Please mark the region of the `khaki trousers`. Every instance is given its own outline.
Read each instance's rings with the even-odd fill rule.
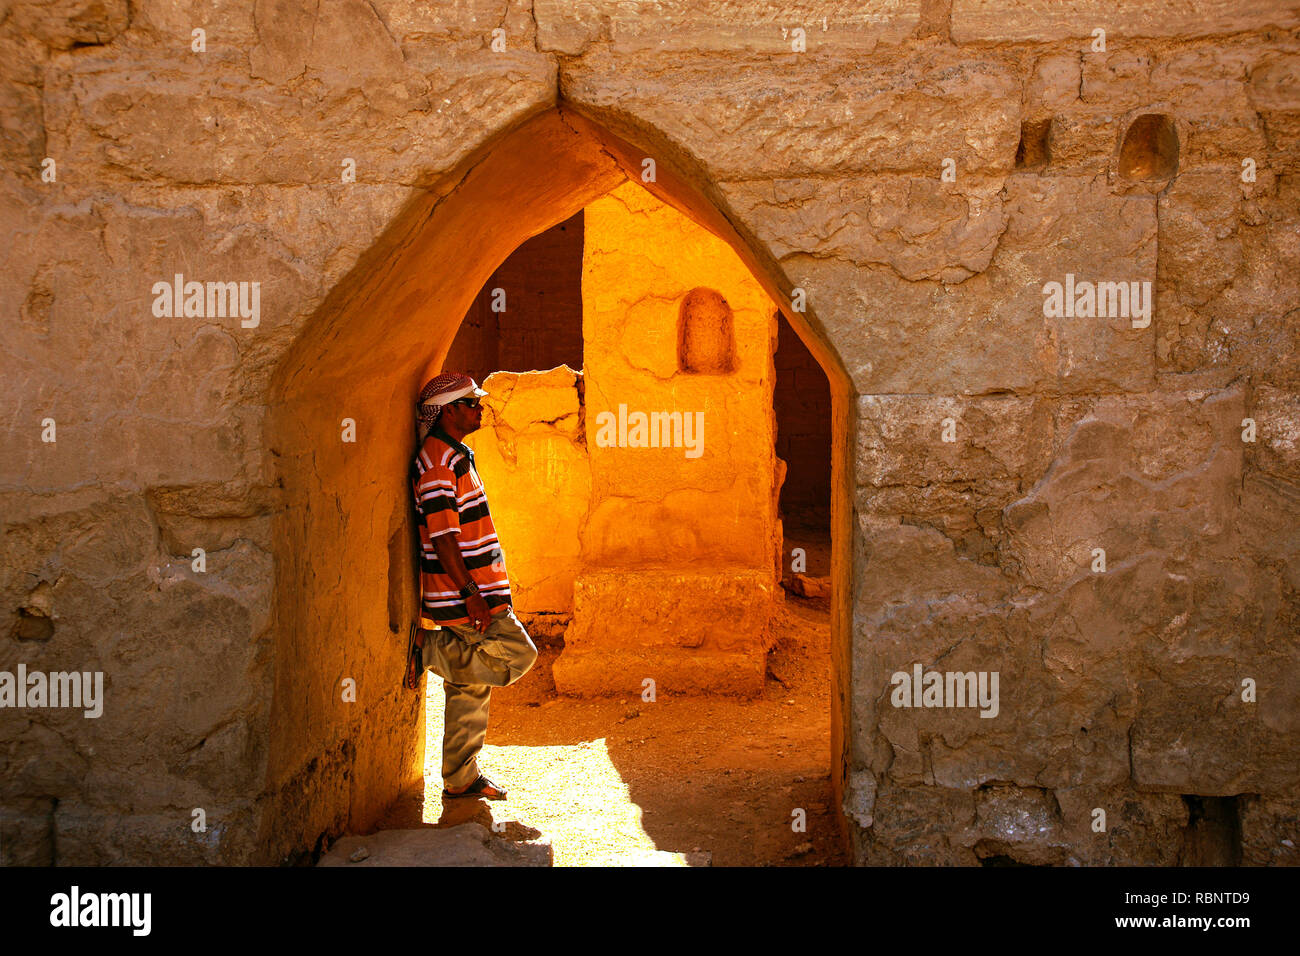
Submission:
[[[444,679],[445,703],[442,772],[445,788],[460,788],[473,782],[480,775],[477,758],[486,738],[491,688],[511,685],[527,673],[537,659],[537,648],[511,608],[491,614],[491,622],[485,633],[479,633],[469,624],[442,624],[439,630],[426,631],[423,652],[423,666]]]

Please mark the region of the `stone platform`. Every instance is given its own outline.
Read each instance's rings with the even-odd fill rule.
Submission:
[[[643,692],[645,678],[654,679],[657,693],[719,693],[751,696],[762,691],[766,654],[772,639],[772,615],[776,596],[769,572],[725,569],[714,573],[609,570],[580,576],[575,582],[575,606],[572,624],[565,636],[565,649],[552,667],[557,690],[564,694],[592,696]]]

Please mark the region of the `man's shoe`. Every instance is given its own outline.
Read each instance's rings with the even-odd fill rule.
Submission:
[[[405,671],[402,683],[404,688],[418,691],[419,681],[423,671],[422,651],[423,635],[417,624],[411,623],[408,635],[408,646]]]
[[[464,790],[459,792],[452,792],[444,788],[443,793],[443,799],[472,798],[483,798],[491,800],[503,800],[507,798],[507,791],[495,784],[484,775],[480,774],[477,779]]]

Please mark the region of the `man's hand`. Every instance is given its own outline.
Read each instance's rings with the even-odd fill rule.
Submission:
[[[453,540],[453,534],[441,534],[433,537],[433,544],[443,568],[449,572],[454,582],[463,580],[468,583],[472,578],[465,564],[457,542]],[[466,601],[467,615],[475,629],[481,633],[485,632],[491,623],[491,613],[483,596],[476,592],[468,597]]]
[[[466,601],[467,612],[475,629],[480,633],[484,633],[491,624],[491,613],[486,601],[480,593],[474,593],[469,596]]]

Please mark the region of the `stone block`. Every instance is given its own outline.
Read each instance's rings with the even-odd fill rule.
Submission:
[[[1289,519],[1300,510],[1300,490],[1294,483],[1269,475],[1263,475],[1248,467],[1243,482],[1240,510],[1236,517],[1236,526],[1242,551],[1238,558],[1247,557],[1250,562],[1276,570],[1280,584],[1292,595],[1300,593],[1300,530]]]
[[[1180,667],[1163,669],[1160,679],[1141,681],[1138,686],[1138,712],[1132,731],[1133,782],[1140,789],[1212,796],[1231,796],[1242,792],[1277,793],[1293,792],[1300,783],[1300,772],[1287,757],[1288,742],[1297,731],[1296,707],[1300,700],[1300,681],[1295,680],[1296,656],[1294,652],[1262,659],[1257,652],[1245,660],[1193,661]],[[1255,682],[1256,702],[1243,701],[1242,681],[1247,676]]]
[[[656,0],[653,4],[640,7],[588,0],[571,3],[564,0],[537,0],[533,10],[538,24],[538,49],[568,55],[580,55],[595,44],[621,54],[639,51],[729,54],[741,51],[793,56],[794,28],[802,28],[804,45],[809,54],[835,49],[872,50],[878,43],[897,44],[913,32],[920,21],[920,3],[915,0],[834,0],[813,10],[791,1],[738,8],[722,0],[705,0],[687,3],[680,0]]]
[[[1263,122],[1267,140],[1267,161],[1277,170],[1294,169],[1300,158],[1300,54],[1289,52],[1271,52],[1262,58],[1250,71],[1251,98]]]
[[[1145,197],[1116,196],[1097,178],[1009,176],[1004,191],[1006,225],[988,268],[956,285],[903,281],[891,268],[853,268],[808,252],[790,256],[784,263],[794,283],[807,291],[808,305],[840,345],[842,356],[860,394],[966,394],[1050,391],[1069,394],[1142,390],[1154,384],[1150,328],[1133,328],[1134,317],[1121,314],[1071,317],[1048,315],[1049,283],[1084,282],[1147,282],[1147,303],[1155,299],[1156,259],[1155,206]]]
[[[580,571],[582,551],[580,536],[591,504],[591,470],[582,432],[583,412],[578,390],[581,374],[563,366],[544,372],[494,373],[483,384],[489,394],[481,428],[467,437],[466,444],[475,451],[477,467],[487,489],[494,522],[506,558],[514,606],[522,613],[568,613],[572,607],[574,577]]]
[[[916,485],[868,486],[859,489],[856,497],[858,514],[898,518],[903,524],[935,529],[950,540],[957,556],[989,565],[997,564],[997,552],[1005,535],[1002,520],[1003,508],[1021,496],[1022,479],[1004,478]],[[898,566],[906,569],[906,561]]]
[[[1007,859],[1023,865],[1040,866],[1056,865],[1063,861],[1068,850],[1058,804],[1052,791],[1039,788],[1026,788],[1003,786],[984,786],[975,791],[976,819],[966,839],[979,859]]]
[[[57,803],[50,797],[21,800],[7,795],[4,807],[0,807],[0,831],[5,836],[0,846],[0,866],[31,866],[48,867],[56,864],[55,855],[53,817]]]
[[[694,155],[712,181],[795,178],[808,176],[904,173],[938,177],[944,158],[954,158],[958,169],[992,174],[1011,169],[1019,134],[1020,80],[1003,62],[940,49],[925,49],[906,59],[875,57],[864,62],[860,51],[778,57],[760,53],[736,55],[722,66],[703,57],[667,59],[655,51],[622,55],[600,50],[566,66],[563,95],[593,113],[632,115],[675,143],[691,143]],[[826,77],[839,73],[832,85]]]
[[[652,678],[663,693],[756,693],[762,688],[767,650],[773,639],[771,631],[774,602],[779,599],[768,572],[740,569],[708,573],[649,571],[586,572],[575,580],[573,623],[565,637],[565,649],[554,665],[555,684],[563,694],[643,692],[642,680]]]
[[[1300,810],[1293,799],[1262,797],[1255,795],[1244,795],[1237,799],[1240,817],[1242,864],[1250,866],[1300,866]]]
[[[70,168],[97,169],[103,177],[166,181],[175,184],[236,183],[342,183],[343,159],[354,159],[358,183],[391,182],[426,185],[425,174],[399,158],[410,151],[421,154],[420,169],[448,169],[467,156],[494,122],[506,113],[522,118],[555,96],[555,64],[531,49],[494,54],[483,52],[468,60],[405,58],[367,3],[321,4],[321,11],[353,9],[328,30],[311,33],[312,14],[303,29],[281,24],[275,42],[260,44],[251,51],[252,77],[227,65],[218,84],[212,85],[212,61],[233,56],[233,52],[216,48],[201,61],[188,52],[157,51],[152,62],[80,57],[48,78],[44,108],[51,149]],[[493,105],[490,121],[464,99],[438,95],[454,87],[458,78],[474,83]],[[380,115],[392,126],[389,137],[377,142],[370,130]],[[339,44],[347,44],[348,71],[339,69]],[[362,31],[345,25],[360,18],[370,24]]]
[[[1122,38],[1173,36],[1187,38],[1300,25],[1300,15],[1284,5],[1244,7],[1232,0],[1216,0],[1174,9],[1159,0],[1136,0],[1119,7],[1104,0],[1037,0],[1027,3],[1010,0],[952,0],[952,39],[958,43],[1019,41],[1044,42],[1078,39],[1080,52],[1088,51],[1093,29],[1104,27],[1110,45]]]
[[[1257,445],[1248,449],[1252,463],[1264,472],[1300,488],[1300,393],[1262,386],[1256,390],[1253,402],[1246,415],[1255,419]]]
[[[538,29],[528,3],[517,0],[460,0],[453,5],[432,7],[420,0],[377,0],[375,10],[387,30],[409,53],[437,51],[462,55],[489,52],[493,28],[504,29],[507,50],[525,49],[533,50]]]
[[[1161,203],[1161,251],[1169,246],[1168,266],[1162,265],[1158,298],[1161,304],[1155,318],[1157,363],[1161,371],[1219,373],[1225,383],[1249,370],[1254,380],[1281,387],[1300,388],[1300,316],[1292,306],[1300,292],[1300,186],[1287,177],[1275,180],[1268,170],[1260,169],[1258,184],[1224,183],[1221,174],[1188,176],[1185,187],[1177,179]]]
[[[981,398],[926,396],[865,395],[858,399],[859,429],[857,451],[859,481],[874,488],[1005,479],[1023,479],[1032,483],[1046,467],[1053,430],[1051,406],[1029,397],[1004,396]]]
[[[751,224],[778,260],[807,249],[860,265],[888,265],[904,280],[936,279],[954,285],[987,268],[1007,221],[1000,193],[1005,180],[976,173],[961,175],[956,183],[944,184],[935,176],[874,176],[840,180],[812,179],[731,182],[721,185],[728,202]]]
[[[534,0],[533,13],[536,23],[537,47],[539,51],[569,56],[582,55],[594,41],[609,41],[611,15],[617,15],[606,5],[596,0]]]
[[[1025,92],[1025,111],[1027,115],[1038,115],[1075,107],[1079,100],[1083,64],[1077,54],[1046,54],[1035,61]]]
[[[1000,594],[1006,583],[998,569],[976,563],[958,553],[952,540],[935,528],[900,522],[897,518],[859,516],[858,525],[864,541],[865,559],[863,582],[857,597],[863,610],[873,614],[891,604],[913,601],[925,601],[950,595],[989,596]]]
[[[169,865],[176,866],[251,865],[254,861],[257,822],[251,806],[237,803],[205,806],[205,829],[197,833],[193,828],[196,821],[191,807],[178,807],[167,813],[107,813],[102,806],[91,806],[76,802],[60,802],[54,817],[58,854],[57,864],[65,866],[98,867],[116,865],[151,866]]]
[[[1069,845],[1069,854],[1064,864],[1075,866],[1174,866],[1178,864],[1188,818],[1188,808],[1179,795],[1139,792],[1128,786],[1119,786],[1112,789],[1088,786],[1058,789],[1053,792],[1060,811],[1063,834]],[[1104,818],[1096,814],[1096,810],[1104,811]]]
[[[1016,561],[1024,577],[1038,587],[1052,588],[1091,572],[1095,549],[1102,548],[1111,568],[1147,552],[1194,553],[1229,530],[1242,472],[1242,445],[1238,439],[1245,398],[1240,389],[1106,398],[1068,429],[1046,477],[1025,497],[1007,507],[1004,514],[1007,533],[1006,556]]]
[[[639,696],[648,689],[644,682],[648,678],[655,680],[656,694],[754,697],[762,692],[766,670],[766,651],[711,651],[701,648],[662,647],[649,651],[635,650],[571,649],[567,648],[552,666],[557,692],[573,696]]]
[[[973,852],[960,843],[961,836],[974,821],[976,812],[974,795],[970,792],[937,787],[915,786],[882,786],[875,799],[873,825],[863,836],[864,864],[871,866],[921,865],[934,866],[975,865],[978,861]]]
[[[126,29],[131,20],[129,0],[57,0],[53,3],[21,2],[11,4],[9,11],[13,25],[17,30],[35,37],[54,50],[67,50],[75,45],[90,46],[109,44]]]
[[[1224,291],[1243,269],[1243,250],[1238,228],[1240,188],[1221,173],[1181,173],[1160,197],[1159,235],[1162,287],[1175,294],[1180,305],[1196,309]]]

